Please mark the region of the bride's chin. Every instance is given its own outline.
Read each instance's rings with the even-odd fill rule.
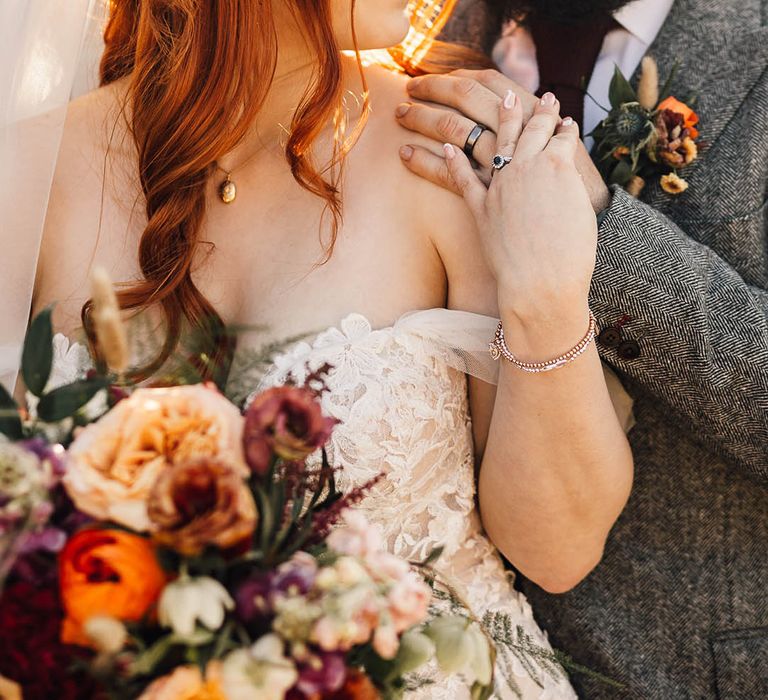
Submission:
[[[357,26],[358,47],[362,50],[370,50],[391,48],[402,43],[410,31],[410,20],[405,6],[401,13],[393,12],[391,19],[388,17],[386,22],[382,22],[375,26]]]

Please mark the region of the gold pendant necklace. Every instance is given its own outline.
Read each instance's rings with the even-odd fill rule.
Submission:
[[[216,169],[224,174],[225,178],[219,185],[217,191],[220,201],[226,204],[230,204],[234,202],[238,195],[238,187],[232,178],[233,173],[243,168],[255,159],[263,149],[262,146],[236,167],[230,170],[225,169],[216,161],[214,165]]]

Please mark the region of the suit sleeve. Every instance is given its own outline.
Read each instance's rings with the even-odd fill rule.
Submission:
[[[601,218],[597,262],[591,296],[592,307],[603,326],[612,324],[625,313],[632,318],[623,334],[640,342],[641,356],[632,360],[621,359],[616,351],[601,348],[605,360],[688,419],[697,434],[730,461],[768,483],[768,291],[749,284],[713,250],[697,242],[664,215],[616,187],[610,207]]]

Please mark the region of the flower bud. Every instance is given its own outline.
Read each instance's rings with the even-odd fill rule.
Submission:
[[[128,634],[125,625],[119,620],[110,616],[99,615],[89,618],[84,625],[84,631],[86,635],[92,643],[93,648],[99,652],[107,654],[115,654],[124,648]]]

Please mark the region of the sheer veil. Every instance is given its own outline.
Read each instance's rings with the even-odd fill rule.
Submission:
[[[11,390],[15,382],[21,348],[28,320],[38,255],[50,189],[58,153],[68,101],[96,86],[102,27],[106,16],[106,0],[1,0],[0,5],[0,381]]]

